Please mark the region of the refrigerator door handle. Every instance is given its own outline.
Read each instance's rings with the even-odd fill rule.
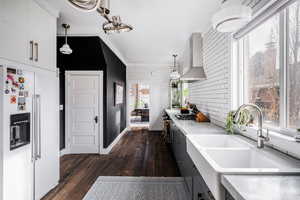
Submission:
[[[36,95],[37,102],[36,100],[37,106],[37,114],[38,116],[37,121],[38,127],[37,131],[38,131],[37,135],[38,137],[37,144],[38,146],[37,151],[38,149],[37,154],[37,159],[41,159],[42,155],[41,148],[41,97],[40,95]]]
[[[30,55],[29,60],[33,61],[31,60],[33,60],[33,56],[34,52],[33,54],[34,49],[33,45],[34,47],[34,41],[30,41]]]
[[[33,107],[32,105],[33,111],[32,110],[33,114],[33,123],[32,140],[32,162],[35,162],[37,159],[37,155],[36,151],[37,147],[37,112],[36,95],[33,95],[32,101],[33,103]]]

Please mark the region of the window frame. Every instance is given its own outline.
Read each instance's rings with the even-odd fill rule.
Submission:
[[[287,66],[288,68],[289,48],[289,8],[292,4],[278,13],[275,13],[272,17],[278,14],[279,20],[279,68],[280,100],[280,108],[279,127],[275,127],[269,126],[264,125],[264,128],[268,129],[275,132],[285,135],[294,137],[298,134],[297,130],[292,128],[288,128],[288,73]],[[246,103],[244,91],[246,86],[244,77],[245,73],[245,69],[247,64],[247,54],[249,50],[247,47],[247,37],[246,36],[269,19],[269,18],[262,23],[257,26],[243,37],[234,41],[234,45],[236,46],[235,51],[237,61],[236,62],[238,66],[234,69],[238,70],[237,72],[237,81],[238,85],[236,94],[237,94],[235,101],[237,105],[241,105]],[[232,109],[236,109],[235,105]],[[255,129],[255,127],[252,128]]]

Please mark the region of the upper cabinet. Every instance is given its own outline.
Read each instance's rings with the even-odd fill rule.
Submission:
[[[0,57],[6,59],[42,68],[54,71],[56,68],[56,17],[52,15],[42,8],[33,0],[0,0],[0,46]]]

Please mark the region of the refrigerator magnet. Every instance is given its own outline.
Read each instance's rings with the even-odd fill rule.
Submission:
[[[20,82],[18,83],[25,83],[25,78],[23,77],[19,77],[18,81]]]
[[[20,90],[24,90],[25,88],[24,84],[20,84],[19,87]]]
[[[16,74],[16,69],[12,68],[7,68],[7,74]]]
[[[19,95],[20,97],[24,97],[24,91],[19,91]]]
[[[16,104],[17,99],[15,95],[12,95],[10,98],[10,104]]]
[[[24,97],[28,97],[29,96],[29,92],[27,91],[23,91]]]
[[[25,110],[26,108],[26,98],[24,97],[19,97],[18,100],[18,110]]]
[[[5,91],[5,94],[9,94],[10,92],[9,88],[8,90],[7,88]]]
[[[23,71],[21,69],[17,69],[17,75],[23,75]]]

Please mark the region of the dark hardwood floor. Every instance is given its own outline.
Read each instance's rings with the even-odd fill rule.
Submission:
[[[81,200],[93,184],[98,176],[137,176],[168,177],[180,176],[176,163],[169,149],[158,132],[151,132],[147,130],[134,130],[125,134],[109,155],[96,155],[92,154],[84,155],[66,155],[61,158],[61,179],[59,185],[47,194],[42,200]]]

